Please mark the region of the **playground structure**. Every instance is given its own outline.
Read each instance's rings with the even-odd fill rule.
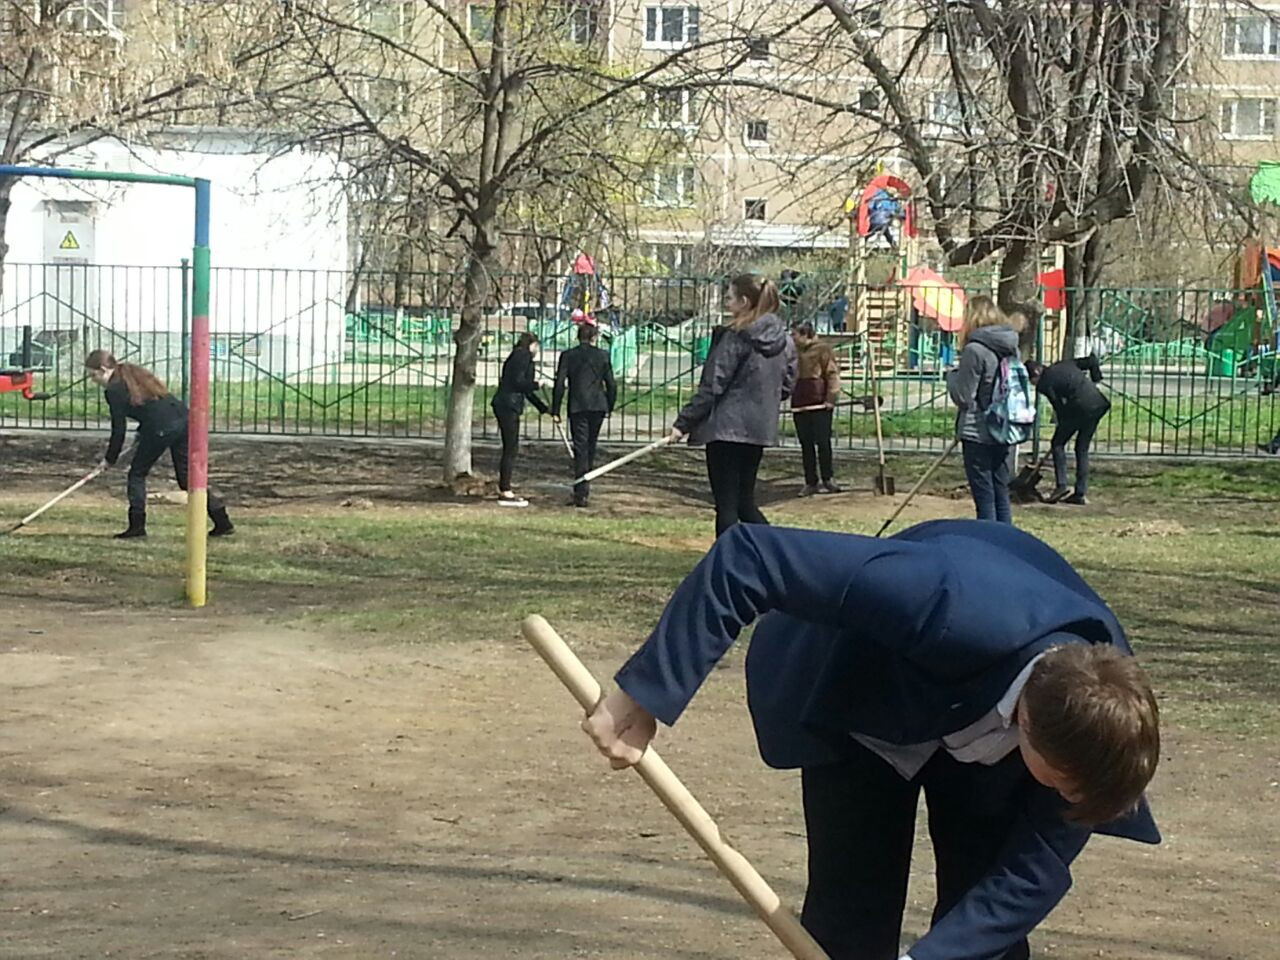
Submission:
[[[879,174],[866,185],[858,198],[846,201],[845,210],[849,223],[848,260],[846,287],[850,333],[855,340],[866,339],[868,355],[874,355],[881,371],[891,373],[908,365],[909,328],[912,306],[910,291],[900,284],[918,258],[918,232],[915,205],[910,184],[891,174]],[[879,267],[881,275],[872,281],[872,266]],[[895,220],[898,226],[897,240],[892,236]],[[893,256],[886,259],[882,253],[892,250]],[[879,248],[872,242],[878,239],[883,242]]]

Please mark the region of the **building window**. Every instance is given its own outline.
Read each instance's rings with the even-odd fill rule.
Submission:
[[[90,34],[118,34],[123,24],[123,12],[124,0],[74,0],[63,12],[64,21],[72,29],[78,32]]]
[[[762,36],[748,39],[747,60],[755,62],[767,62],[770,58],[770,39]]]
[[[693,248],[690,244],[669,243],[649,244],[649,257],[670,274],[674,275],[691,273],[694,264]]]
[[[1273,139],[1275,132],[1275,101],[1271,99],[1253,98],[1239,98],[1223,101],[1221,105],[1220,122],[1220,130],[1224,137],[1242,139]]]
[[[932,91],[928,96],[927,109],[927,118],[930,123],[940,126],[959,127],[963,120],[960,97],[956,91],[952,90]]]
[[[767,200],[764,198],[744,198],[744,220],[749,221],[765,221],[767,212]]]
[[[360,0],[360,18],[363,25],[371,32],[385,38],[401,41],[407,39],[410,33],[415,4],[409,0]]]
[[[744,137],[745,141],[748,145],[766,145],[768,142],[768,120],[755,119],[747,121],[745,125]]]
[[[652,91],[650,95],[651,111],[651,126],[669,129],[690,128],[697,126],[693,93],[689,88],[670,88]]]
[[[699,38],[700,10],[697,6],[646,6],[645,11],[645,32],[644,47],[651,49],[675,49],[697,42]]]
[[[647,205],[667,207],[688,206],[693,204],[696,179],[696,171],[692,166],[678,165],[662,165],[653,170],[651,193],[642,198]]]
[[[1224,21],[1222,52],[1224,57],[1233,58],[1280,58],[1280,29],[1267,17],[1230,17]]]
[[[863,30],[869,34],[876,36],[882,35],[884,30],[883,12],[879,5],[865,9],[857,15]]]
[[[492,5],[472,3],[468,5],[468,32],[471,39],[484,42],[492,41],[494,9]]]
[[[858,100],[858,108],[863,111],[877,111],[880,106],[880,95],[878,90],[874,88],[866,88],[859,91]]]
[[[594,0],[577,0],[577,2],[569,2],[566,7],[567,30],[570,41],[578,45],[587,46],[594,42],[599,34],[599,10]]]
[[[398,80],[382,78],[373,78],[365,81],[365,106],[373,121],[395,117],[401,117],[405,114],[407,106],[407,83]]]

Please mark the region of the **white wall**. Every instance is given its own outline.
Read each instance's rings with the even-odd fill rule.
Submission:
[[[188,150],[157,150],[104,141],[60,158],[60,167],[201,177],[212,183],[210,247],[214,272],[210,319],[216,346],[224,351],[256,333],[262,337],[243,351],[250,367],[259,362],[287,375],[339,358],[343,339],[345,280],[348,256],[346,206],[336,162],[325,156],[295,151],[276,157],[246,151],[245,145],[222,138]],[[194,239],[194,191],[186,187],[27,178],[15,186],[5,235],[10,247],[0,311],[0,328],[81,326],[84,339],[109,330],[122,332],[124,346],[181,330],[179,260],[190,257]],[[83,256],[54,260],[67,266],[60,270],[30,267],[52,261],[46,235],[55,219],[46,201],[90,201],[92,223]],[[227,375],[253,375],[251,368],[236,374],[225,364]]]

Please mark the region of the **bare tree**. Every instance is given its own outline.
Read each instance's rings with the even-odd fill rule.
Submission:
[[[657,160],[684,146],[642,122],[654,91],[676,82],[676,67],[706,49],[695,43],[642,64],[611,62],[605,27],[610,5],[593,0],[556,4],[527,0],[497,0],[485,5],[426,0],[413,4],[366,3],[349,0],[298,0],[289,7],[294,37],[289,65],[278,71],[274,82],[305,76],[319,77],[308,85],[261,91],[263,103],[278,125],[285,117],[311,145],[333,150],[341,158],[412,168],[432,214],[418,226],[436,242],[460,240],[464,251],[458,295],[461,302],[447,412],[444,472],[446,481],[472,473],[471,432],[479,347],[485,310],[493,304],[505,241],[518,235],[542,245],[542,256],[563,254],[582,236],[628,231],[636,184]]]
[[[117,0],[0,0],[0,164],[52,164],[60,155],[104,137],[125,134],[141,137],[168,129],[223,120],[253,101],[253,89],[215,82],[244,75],[282,49],[286,40],[233,4],[194,8],[189,4],[164,5],[158,14],[136,6],[137,20],[123,20],[124,5]],[[9,251],[4,236],[15,177],[0,177],[0,265]]]
[[[1195,51],[1216,42],[1222,23],[1190,20],[1184,0],[920,0],[820,0],[825,19],[813,19],[802,32],[783,22],[776,35],[792,39],[779,51],[788,68],[777,75],[707,78],[708,83],[787,99],[806,114],[825,154],[843,154],[849,179],[861,177],[875,160],[896,157],[912,169],[926,222],[948,265],[959,266],[1000,258],[999,297],[1005,307],[1033,303],[1042,247],[1063,244],[1070,281],[1094,282],[1105,255],[1105,228],[1134,218],[1142,198],[1161,195],[1187,202],[1213,202],[1247,217],[1243,195],[1204,134],[1205,106],[1174,92],[1198,69]],[[850,73],[861,75],[860,85],[847,81]]]

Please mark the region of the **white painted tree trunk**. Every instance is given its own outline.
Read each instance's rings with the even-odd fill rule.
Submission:
[[[447,412],[443,472],[445,482],[472,475],[472,431],[474,398],[483,312],[491,292],[495,265],[491,253],[482,254],[474,252],[469,256],[464,286],[464,302],[459,327],[454,336],[455,350]]]

